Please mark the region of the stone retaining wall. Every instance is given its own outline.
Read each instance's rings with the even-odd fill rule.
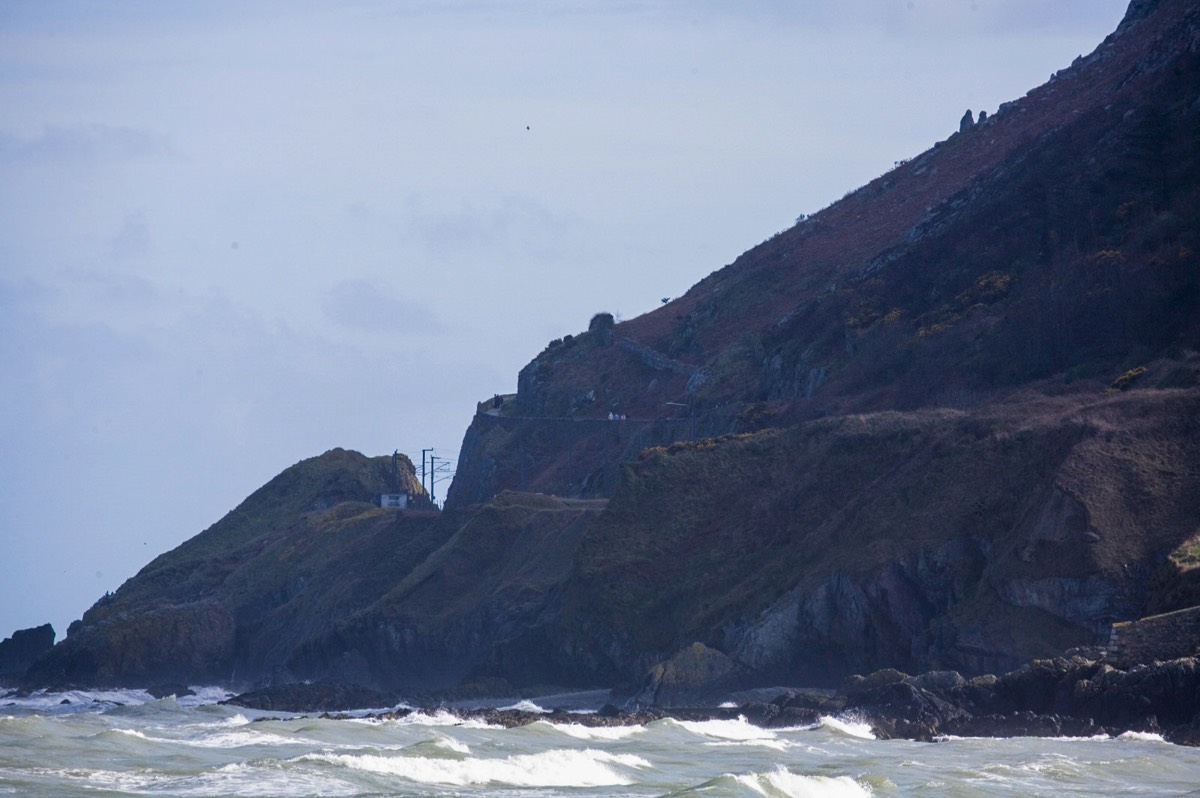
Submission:
[[[1147,663],[1157,660],[1163,661],[1197,654],[1200,650],[1200,606],[1189,608],[1112,625],[1105,658],[1117,666],[1126,667],[1139,663]]]

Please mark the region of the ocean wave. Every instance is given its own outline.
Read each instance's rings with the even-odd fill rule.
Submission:
[[[353,796],[361,792],[356,786],[331,774],[306,771],[276,761],[257,764],[232,763],[201,773],[164,773],[141,769],[134,771],[74,768],[55,769],[45,768],[31,775],[61,779],[63,783],[81,786],[86,789],[131,794],[190,796],[217,796],[221,795],[272,796],[300,795]]]
[[[1114,739],[1125,741],[1135,741],[1156,742],[1165,743],[1165,739],[1161,734],[1148,732],[1130,731],[1125,731]]]
[[[579,724],[557,724],[544,721],[537,721],[533,726],[542,726],[579,740],[597,740],[612,741],[621,740],[644,733],[647,728],[638,725],[603,727],[590,727]]]
[[[774,738],[767,738],[765,737],[746,740],[735,740],[713,741],[705,744],[710,747],[760,747],[780,751],[785,751],[792,748],[793,744],[785,740]]]
[[[194,707],[215,704],[233,697],[236,694],[224,688],[216,686],[189,686],[195,695],[189,696],[177,697],[176,702],[183,707]]]
[[[837,734],[868,740],[876,739],[869,723],[853,717],[822,716],[819,721],[818,727]]]
[[[593,787],[630,785],[635,781],[620,769],[643,769],[651,766],[647,760],[633,754],[613,754],[592,749],[574,750],[557,749],[539,753],[516,755],[501,759],[472,758],[464,759],[434,759],[421,757],[333,754],[311,754],[300,757],[298,761],[319,761],[376,774],[398,777],[421,783],[458,786],[496,784],[514,787]]]
[[[776,739],[775,732],[748,723],[743,716],[735,720],[686,721],[668,719],[665,723],[682,728],[696,735],[723,740],[746,741],[754,741]]]
[[[765,796],[763,798],[869,798],[875,791],[868,785],[847,776],[827,776],[797,774],[781,766],[772,771],[745,775],[725,774],[689,790],[685,790],[674,794],[681,796],[696,794],[711,795]]]
[[[105,709],[119,706],[138,705],[156,701],[145,690],[98,690],[90,691],[78,690],[57,692],[41,690],[35,691],[25,696],[15,696],[4,699],[4,706],[49,713],[85,710]]]
[[[531,700],[525,699],[508,706],[500,707],[500,711],[515,711],[532,713],[537,714],[549,714],[550,710],[543,708]]]
[[[191,738],[171,740],[171,742],[181,745],[200,748],[223,749],[234,749],[255,746],[279,746],[307,744],[309,741],[256,730],[238,728]]]
[[[401,718],[387,720],[383,723],[402,725],[411,725],[436,727],[440,726],[479,729],[500,729],[504,727],[474,719],[463,719],[446,710],[431,711],[423,710],[411,713]]]
[[[395,750],[402,751],[405,756],[441,759],[462,759],[471,755],[471,748],[466,744],[454,739],[440,735],[413,743],[397,747],[387,746],[379,746],[383,750]]]

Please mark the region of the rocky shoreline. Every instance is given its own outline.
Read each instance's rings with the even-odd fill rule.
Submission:
[[[876,737],[934,741],[951,736],[974,737],[1082,737],[1139,732],[1160,734],[1171,743],[1200,747],[1200,658],[1189,657],[1120,669],[1102,660],[1079,656],[1039,660],[1001,676],[987,675],[967,679],[952,670],[912,676],[890,669],[848,679],[837,692],[784,690],[768,701],[749,701],[734,707],[650,707],[606,705],[594,713],[556,709],[541,712],[518,708],[437,708],[460,718],[509,728],[540,721],[596,726],[640,725],[667,718],[680,720],[743,719],[766,729],[816,724],[828,716],[850,717],[869,724]],[[331,718],[352,717],[344,712],[398,704],[395,696],[353,686],[320,683],[283,685],[236,696],[224,703],[255,709],[294,712],[319,712]],[[399,719],[420,710],[401,708],[366,715],[379,720]]]

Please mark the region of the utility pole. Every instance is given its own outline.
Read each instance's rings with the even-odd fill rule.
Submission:
[[[429,489],[430,501],[436,505],[436,500],[434,494],[434,487],[436,480],[436,470],[435,461],[440,459],[433,455],[430,455],[429,459],[430,463],[430,480]]]
[[[421,466],[422,482],[422,488],[426,490],[426,493],[430,495],[432,501],[431,489],[426,487],[426,457],[427,453],[433,452],[434,448],[426,448],[422,450],[422,462]]]

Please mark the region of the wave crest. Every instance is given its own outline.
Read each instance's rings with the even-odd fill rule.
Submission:
[[[575,750],[558,749],[535,754],[514,755],[503,759],[436,759],[420,757],[388,757],[377,755],[305,755],[299,761],[320,761],[377,774],[400,777],[416,782],[457,786],[495,784],[517,787],[584,787],[621,786],[633,784],[633,780],[618,768],[642,769],[650,767],[650,763],[641,757],[629,754],[612,754],[591,749]]]

